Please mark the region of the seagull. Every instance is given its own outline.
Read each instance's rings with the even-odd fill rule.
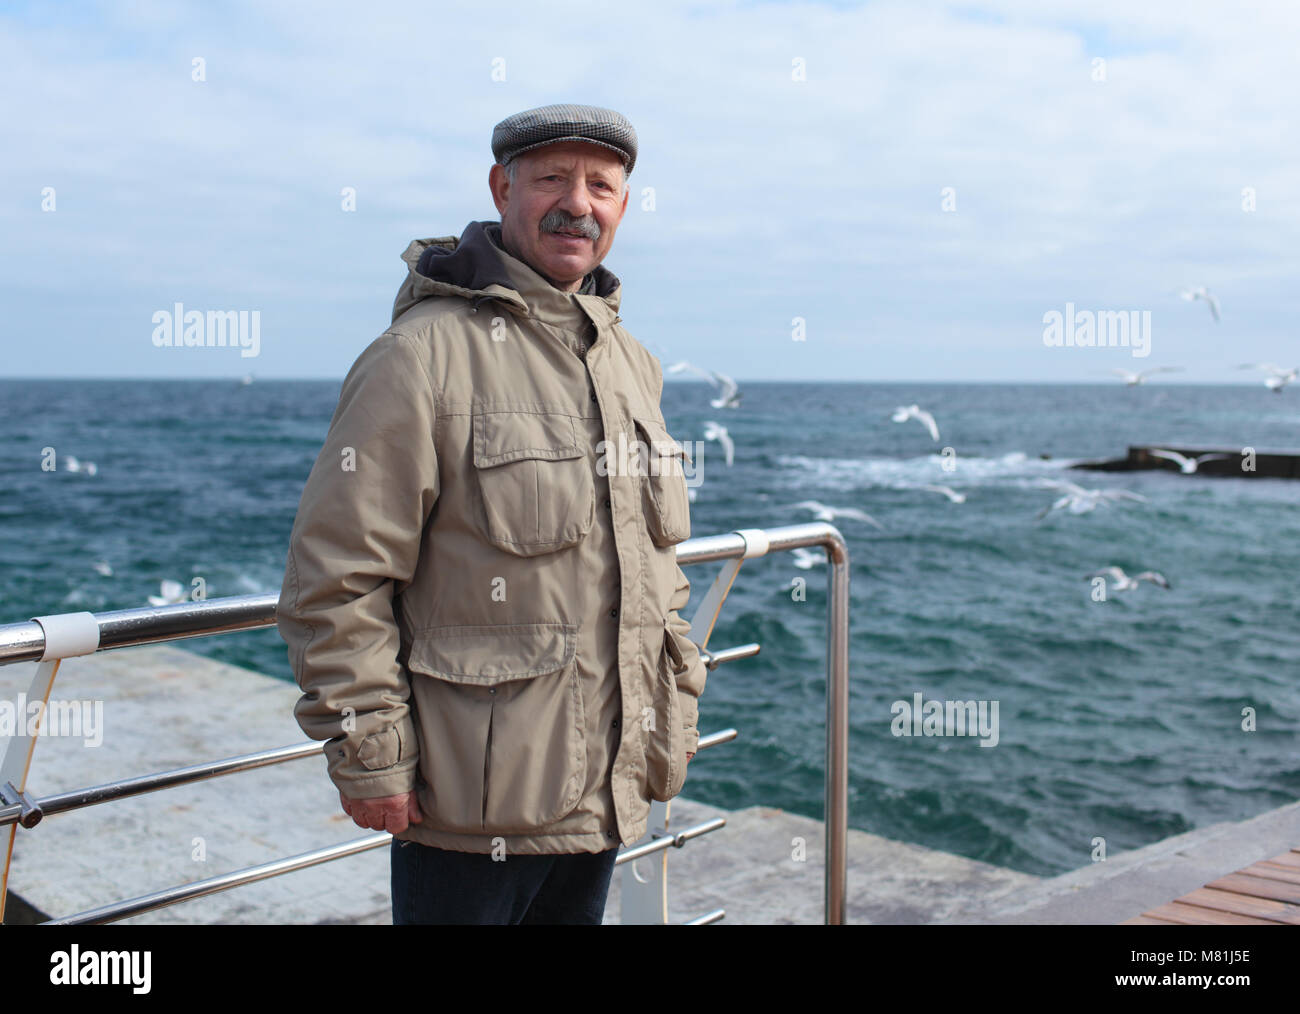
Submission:
[[[1142,371],[1134,372],[1118,368],[1112,369],[1110,372],[1123,378],[1127,386],[1136,386],[1144,383],[1146,378],[1152,374],[1164,372],[1180,372],[1185,369],[1181,367],[1157,367]]]
[[[836,517],[841,516],[851,519],[865,522],[883,530],[883,526],[869,515],[855,508],[829,506],[817,501],[802,501],[790,506],[813,511],[817,518],[824,521],[833,521]]]
[[[730,437],[726,428],[713,421],[705,421],[704,439],[709,440],[717,440],[721,445],[724,451],[726,463],[729,467],[733,464],[734,452],[734,443]]]
[[[665,374],[675,374],[688,371],[696,374],[712,382],[712,373],[695,366],[688,361],[683,360],[674,363],[662,369]]]
[[[69,455],[65,460],[65,471],[76,472],[84,472],[89,475],[93,476],[97,474],[97,467],[95,463],[91,462],[82,462],[74,456]]]
[[[1068,508],[1071,514],[1087,513],[1114,500],[1131,500],[1144,503],[1149,501],[1144,497],[1126,490],[1110,489],[1085,489],[1073,483],[1050,480],[1044,480],[1039,484],[1044,488],[1053,489],[1066,493],[1037,514],[1039,521],[1053,511]]]
[[[1141,581],[1145,580],[1167,590],[1171,589],[1171,585],[1162,574],[1152,571],[1145,571],[1138,574],[1134,577],[1129,577],[1119,566],[1112,566],[1087,576],[1086,580],[1090,580],[1100,577],[1113,577],[1115,581],[1115,592],[1130,591],[1136,589]]]
[[[814,552],[804,547],[795,547],[792,551],[794,565],[801,569],[812,569],[814,566],[827,563],[826,554]]]
[[[1192,474],[1196,473],[1200,464],[1210,460],[1226,459],[1230,455],[1222,453],[1209,453],[1200,455],[1192,460],[1176,452],[1159,449],[1149,449],[1149,453],[1154,456],[1172,461],[1179,465],[1182,474]]]
[[[738,408],[741,396],[736,382],[731,378],[718,372],[705,370],[686,361],[679,361],[667,367],[663,372],[673,374],[689,371],[702,377],[721,392],[719,397],[711,400],[710,405],[715,408]]]
[[[1216,299],[1204,285],[1190,290],[1183,290],[1180,294],[1183,299],[1190,302],[1198,299],[1205,300],[1216,323],[1220,320],[1219,306]]]
[[[1276,393],[1280,393],[1287,384],[1297,379],[1298,368],[1285,369],[1272,363],[1255,363],[1251,364],[1241,364],[1238,369],[1260,369],[1273,374],[1264,380],[1265,386]]]
[[[113,576],[113,571],[110,564],[105,560],[99,560],[92,565],[94,570],[103,576],[108,577]]]
[[[950,501],[956,504],[960,504],[966,502],[966,495],[955,491],[951,487],[938,485],[924,485],[919,488],[929,491],[937,492],[947,496]]]
[[[891,417],[893,421],[899,423],[905,422],[909,419],[915,418],[926,427],[935,441],[940,441],[939,429],[932,414],[920,409],[918,405],[914,404],[910,406],[897,408]]]
[[[172,580],[163,580],[160,585],[160,596],[148,595],[149,604],[155,606],[164,606],[179,603],[186,601],[186,597],[183,585],[179,582]]]
[[[721,391],[720,397],[710,401],[710,405],[715,408],[739,408],[741,397],[738,386],[733,379],[723,374],[713,371],[712,375]]]

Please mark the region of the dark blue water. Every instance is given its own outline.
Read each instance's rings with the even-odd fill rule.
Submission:
[[[1300,482],[1205,479],[1168,473],[1105,474],[1062,470],[1073,459],[1119,455],[1129,443],[1300,449],[1300,401],[1259,387],[909,385],[753,383],[736,411],[711,409],[705,384],[668,384],[663,407],[674,437],[699,440],[705,419],[725,423],[737,446],[730,470],[710,443],[693,516],[694,535],[811,520],[788,505],[807,498],[867,510],[885,529],[840,520],[853,560],[850,824],[855,827],[1043,875],[1087,864],[1093,837],[1104,836],[1112,853],[1213,822],[1245,818],[1300,798],[1300,629],[1296,581]],[[50,612],[142,606],[163,579],[205,578],[208,597],[277,590],[297,501],[338,396],[336,382],[0,382],[0,623]],[[742,737],[693,763],[685,794],[727,808],[764,804],[821,817],[824,755],[825,569],[799,570],[784,555],[746,563],[710,643],[716,647],[758,640],[762,654],[712,673],[701,707],[702,732],[735,725]],[[919,692],[930,699],[998,701],[999,743],[990,749],[974,738],[893,736],[891,704]],[[288,679],[285,651],[274,629],[187,642],[186,648]],[[1037,485],[1045,477],[1129,489],[1149,500],[1034,520],[1055,495]],[[1173,590],[1150,586],[1094,603],[1085,574],[1111,564],[1165,573]],[[891,410],[914,401],[935,412],[942,431],[939,445],[915,422],[893,424]],[[97,464],[97,474],[40,469],[44,447]],[[713,564],[687,568],[698,595],[712,579]],[[969,496],[963,505],[918,487],[946,484]],[[795,577],[808,578],[807,601],[791,598]],[[1242,708],[1254,708],[1258,730],[1242,731]],[[943,470],[942,446],[956,451],[956,470]]]

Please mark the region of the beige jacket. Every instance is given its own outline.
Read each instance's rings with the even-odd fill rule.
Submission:
[[[499,224],[475,221],[458,237],[413,241],[402,256],[410,271],[395,301],[392,326],[362,352],[346,378],[323,448],[308,478],[292,531],[277,619],[302,696],[294,712],[307,736],[326,741],[329,777],[348,798],[372,798],[415,790],[425,820],[396,836],[447,849],[489,853],[498,839],[514,853],[594,852],[633,842],[645,833],[650,799],[669,800],[683,788],[687,753],[698,749],[697,706],[707,671],[681,617],[690,589],[673,547],[689,536],[689,505],[683,467],[690,455],[668,435],[660,408],[662,364],[619,325],[620,282],[603,267],[592,273],[596,295],[565,294],[499,247]]]

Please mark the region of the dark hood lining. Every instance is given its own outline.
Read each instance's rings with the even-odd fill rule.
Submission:
[[[504,249],[501,243],[500,222],[472,222],[466,228],[454,247],[434,245],[425,249],[415,267],[418,274],[467,289],[480,291],[495,285],[514,290],[502,259]],[[620,284],[618,278],[598,264],[585,280],[580,292],[604,297],[610,295]]]

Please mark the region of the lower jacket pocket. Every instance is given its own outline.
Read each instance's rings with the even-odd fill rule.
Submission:
[[[529,832],[556,821],[576,808],[585,785],[587,755],[585,709],[575,660],[577,624],[539,623],[435,628],[423,631],[413,641],[407,664],[412,674],[412,693],[421,740],[420,772],[433,798],[432,827],[485,834]]]
[[[666,802],[680,793],[686,777],[685,739],[674,672],[676,648],[671,645],[671,632],[665,627],[663,647],[659,657],[650,712],[642,715],[642,726],[646,741],[647,790],[652,800]]]

